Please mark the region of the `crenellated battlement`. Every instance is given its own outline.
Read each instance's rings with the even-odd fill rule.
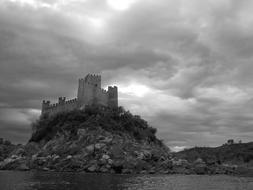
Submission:
[[[101,89],[101,91],[103,94],[107,94],[109,92],[107,90],[103,89]]]
[[[76,109],[82,109],[89,105],[100,105],[110,107],[117,107],[118,105],[118,94],[117,87],[115,86],[109,86],[107,91],[106,89],[101,88],[101,76],[99,75],[95,75],[89,74],[82,78],[78,79],[78,87],[77,98],[66,100],[66,97],[59,97],[57,103],[51,104],[50,101],[43,100],[42,105],[42,114],[43,114],[47,113],[51,115],[60,112],[64,111],[68,111]]]
[[[67,104],[76,103],[77,102],[77,98],[73,99],[72,99],[65,102]]]
[[[65,97],[59,97],[58,102],[59,103],[56,103],[50,104],[50,101],[44,102],[42,104],[42,114],[45,113],[52,114],[64,111],[68,111],[72,110],[77,107],[77,98],[69,100],[67,100],[67,102]]]
[[[95,75],[89,74],[84,78],[84,82],[88,84],[95,85],[96,85],[101,88],[101,76],[99,75]]]

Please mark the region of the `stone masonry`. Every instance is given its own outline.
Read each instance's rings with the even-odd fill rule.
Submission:
[[[65,111],[70,111],[76,109],[84,109],[86,105],[87,106],[95,105],[113,108],[118,107],[118,91],[116,86],[109,86],[107,90],[101,88],[101,76],[99,75],[93,75],[89,74],[84,78],[79,79],[78,83],[78,87],[77,98],[69,100],[67,100],[67,102],[65,97],[59,97],[58,102],[59,103],[52,104],[48,101],[43,100],[42,104],[42,108],[41,115],[46,114],[53,115],[53,114]]]

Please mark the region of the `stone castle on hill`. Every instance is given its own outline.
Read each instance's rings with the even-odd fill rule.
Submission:
[[[53,114],[65,111],[70,111],[76,109],[84,109],[86,105],[87,106],[95,105],[107,107],[112,108],[118,107],[118,91],[116,86],[109,86],[107,90],[101,88],[101,76],[99,75],[94,75],[88,74],[85,78],[79,79],[78,83],[78,87],[77,98],[69,100],[67,100],[67,102],[65,97],[59,97],[58,102],[59,103],[51,104],[50,105],[50,101],[47,101],[43,100],[42,104],[42,108],[41,115],[46,114],[53,115]]]

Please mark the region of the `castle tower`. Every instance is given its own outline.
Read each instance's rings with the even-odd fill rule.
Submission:
[[[93,105],[97,104],[99,97],[99,92],[101,88],[101,76],[99,75],[93,75],[89,74],[83,79],[79,79],[78,91],[77,96],[78,104],[79,108],[83,108],[86,105]]]
[[[109,86],[108,89],[108,107],[115,108],[119,107],[118,106],[118,90],[116,86]]]
[[[43,100],[42,105],[41,115],[42,114],[44,114],[49,107],[50,105],[50,101],[47,101]]]

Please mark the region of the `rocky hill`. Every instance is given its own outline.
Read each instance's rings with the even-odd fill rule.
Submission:
[[[111,109],[95,107],[90,107],[82,111],[78,110],[69,112],[64,112],[50,117],[45,115],[32,125],[33,129],[33,133],[29,141],[26,145],[12,145],[12,149],[5,151],[4,156],[0,162],[0,169],[5,170],[32,170],[55,171],[76,171],[89,172],[112,173],[161,173],[172,174],[176,173],[181,174],[235,174],[238,170],[232,165],[225,165],[217,160],[211,161],[204,156],[199,152],[192,155],[193,149],[172,155],[168,147],[155,137],[156,129],[148,125],[148,123],[139,116],[133,115],[121,107],[117,109]],[[207,155],[216,155],[207,148],[208,152]],[[221,154],[227,154],[227,151]]]
[[[33,126],[34,132],[28,144],[13,151],[8,159],[0,165],[0,169],[17,169],[24,170],[33,169],[63,171],[78,171],[99,172],[122,173],[145,173],[166,172],[170,166],[169,162],[170,154],[169,149],[159,140],[155,137],[156,129],[148,126],[147,122],[142,119],[138,116],[133,115],[122,108],[115,110],[92,107],[82,111],[75,111],[63,113],[50,117],[45,115],[38,120]]]

